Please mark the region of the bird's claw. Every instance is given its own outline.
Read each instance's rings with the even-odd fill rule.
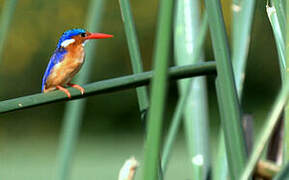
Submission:
[[[65,88],[61,86],[56,86],[57,89],[65,93],[70,100],[71,96],[71,95],[69,91]]]
[[[85,89],[79,85],[70,83],[67,84],[67,85],[74,88],[79,90],[83,96],[84,92],[85,94]]]

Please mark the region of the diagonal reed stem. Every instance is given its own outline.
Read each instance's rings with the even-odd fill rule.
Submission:
[[[285,42],[285,38],[282,33],[281,26],[277,16],[277,10],[273,4],[272,4],[271,8],[268,4],[266,7],[267,14],[271,24],[273,31],[277,48],[277,50],[279,58],[279,63],[281,74],[281,78],[283,82],[285,80],[286,72],[286,58]]]
[[[245,168],[242,174],[241,180],[246,180],[251,176],[260,157],[263,151],[266,144],[271,136],[280,116],[282,112],[284,107],[288,101],[289,95],[289,84],[287,80],[286,82],[279,93],[277,99],[276,99],[272,108],[266,120],[263,128],[262,129],[256,144],[255,145]]]
[[[240,10],[236,10],[237,8],[233,9],[234,17],[233,22],[233,35],[232,42],[233,40],[232,57],[233,67],[235,78],[235,82],[238,95],[240,101],[241,103],[241,99],[242,95],[245,76],[245,72],[248,53],[248,51],[250,43],[250,35],[252,24],[254,10],[255,4],[255,0],[242,0],[239,5]]]
[[[239,179],[242,169],[244,169],[247,157],[246,148],[243,131],[241,123],[241,112],[234,82],[234,76],[229,52],[229,48],[227,38],[220,2],[219,0],[206,0],[205,3],[208,15],[209,21],[209,25],[212,39],[214,54],[216,59],[218,76],[217,79],[217,87],[218,95],[220,95],[223,101],[219,102],[221,115],[221,123],[224,131],[225,139],[226,150],[228,159],[228,165],[230,174],[232,179]]]
[[[77,90],[73,88],[67,88],[71,93],[72,98],[70,99],[73,100],[83,98],[90,96],[118,91],[137,87],[149,84],[153,74],[152,70],[147,72],[140,73],[133,75],[129,75],[110,79],[92,83],[83,86],[86,91],[84,95],[83,95]],[[41,105],[53,103],[61,101],[67,101],[67,95],[60,91],[54,91],[46,94],[41,93],[12,99],[0,101],[0,114],[19,110],[33,107]],[[199,63],[195,65],[190,65],[173,67],[169,68],[169,76],[170,80],[174,80],[191,77],[205,75],[216,75],[216,66],[215,62],[208,62],[204,63]]]
[[[286,50],[287,47],[285,46],[286,36],[288,37],[285,30],[286,27],[285,24],[286,21],[285,14],[284,2],[280,0],[272,0],[271,7],[267,4],[266,8],[268,17],[270,21],[273,31],[277,48],[279,59],[280,73],[281,71],[282,86],[284,85],[289,73],[288,72],[287,67],[289,63],[289,60],[286,55],[286,51],[288,54],[288,49]],[[289,129],[288,124],[289,126],[289,105],[287,104],[284,110],[284,122],[283,155],[283,163],[284,165],[288,162],[289,158],[289,132],[288,134]],[[288,39],[287,42],[288,44]]]
[[[134,74],[143,72],[143,67],[141,57],[141,55],[138,43],[137,35],[132,14],[131,11],[129,0],[119,0],[119,2],[121,10],[122,18],[125,30],[128,45],[132,67]],[[148,97],[146,87],[139,87],[135,90],[137,90],[137,94],[140,112],[145,112],[148,107]]]
[[[288,1],[280,0],[271,0],[272,5],[275,9],[277,13],[276,12],[277,20],[278,22],[280,27],[281,33],[283,37],[286,37],[286,13],[285,9],[286,3]]]
[[[233,69],[235,77],[235,83],[238,95],[239,100],[241,103],[242,99],[243,85],[244,85],[245,75],[247,59],[250,42],[250,35],[252,23],[255,4],[255,0],[235,0],[232,5],[233,16],[232,29],[232,61]],[[228,167],[224,141],[224,133],[221,128],[220,132],[218,153],[217,154],[217,162],[213,169],[213,177],[217,180],[221,180],[228,175]]]
[[[282,88],[275,102],[263,128],[259,136],[259,138],[252,153],[248,162],[246,168],[243,173],[242,176],[241,180],[247,180],[253,172],[258,161],[270,137],[271,136],[281,114],[284,107],[288,102],[289,94],[289,85],[287,75],[285,76],[285,80],[283,83]],[[289,59],[289,50],[287,45],[286,47],[286,61],[288,61]],[[287,44],[289,40],[288,26],[286,26],[286,34],[287,36],[286,39]],[[289,13],[288,5],[289,7],[289,3],[287,3],[287,19],[286,21],[288,25],[288,21],[289,17],[288,15]],[[285,126],[286,124],[286,119],[285,121]],[[281,58],[280,61],[282,60]]]

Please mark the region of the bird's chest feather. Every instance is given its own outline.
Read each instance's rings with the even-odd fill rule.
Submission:
[[[62,61],[55,65],[55,66],[52,71],[50,78],[49,78],[52,84],[65,84],[71,81],[72,77],[79,71],[81,67],[84,62],[85,56],[83,47],[77,47],[79,48],[72,49],[67,51],[67,53],[64,57]]]
[[[60,65],[63,71],[76,70],[80,68],[84,62],[84,60],[85,56],[84,51],[82,47],[78,49],[80,50],[70,51],[68,51],[68,52],[61,63],[61,65]]]

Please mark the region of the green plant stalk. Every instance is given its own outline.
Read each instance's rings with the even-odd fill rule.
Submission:
[[[254,10],[255,4],[255,0],[242,0],[239,6],[241,10],[237,11],[234,11],[235,16],[234,14],[233,25],[233,34],[232,41],[233,39],[232,57],[233,67],[235,78],[235,82],[238,95],[240,102],[242,96],[246,65],[248,52],[250,39],[250,35]]]
[[[73,88],[68,88],[71,94],[72,99],[68,99],[66,94],[60,91],[55,91],[47,93],[42,93],[1,101],[0,102],[0,114],[19,110],[52,103],[63,101],[79,99],[94,95],[97,95],[107,93],[114,92],[137,87],[149,84],[153,74],[152,70],[147,72],[140,73],[133,75],[129,75],[111,79],[101,81],[92,83],[82,86],[85,90],[85,94],[83,95],[77,90]],[[197,76],[208,75],[216,75],[216,66],[215,62],[208,62],[204,63],[199,63],[195,65],[178,66],[169,68],[169,76],[170,80],[174,80],[191,77]]]
[[[83,114],[85,107],[85,99],[70,102],[66,105],[63,122],[63,125],[60,137],[60,143],[58,153],[58,162],[57,166],[58,166],[56,175],[56,179],[61,180],[69,179],[69,176],[75,148],[77,140]],[[101,17],[103,13],[104,5],[104,0],[91,0],[88,12],[87,20],[87,24],[86,26],[89,31],[94,32],[98,31],[100,28]],[[95,57],[95,50],[94,50],[96,42],[92,42],[87,44],[85,49],[86,53],[86,61],[82,68],[82,70],[76,80],[78,83],[82,84],[86,83],[89,77],[94,57]]]
[[[277,48],[277,50],[279,58],[279,63],[281,74],[281,78],[283,82],[284,82],[286,74],[286,58],[285,44],[285,39],[281,31],[281,27],[279,21],[277,17],[277,12],[275,6],[270,7],[268,4],[266,7],[268,17],[270,21],[273,31]]]
[[[278,51],[280,69],[281,73],[282,84],[283,86],[288,74],[287,66],[288,62],[288,57],[286,60],[286,51],[288,54],[288,50],[286,50],[285,43],[285,39],[286,35],[285,30],[285,18],[284,5],[282,1],[278,0],[274,0],[272,1],[272,5],[271,7],[268,5],[266,6],[268,18],[269,18],[273,31],[277,48],[277,53]],[[288,162],[289,158],[289,132],[288,134],[289,126],[288,128],[289,122],[289,105],[286,105],[284,112],[285,116],[284,117],[284,128],[283,149],[283,163],[284,165]]]
[[[213,46],[214,53],[216,60],[217,65],[218,81],[222,82],[221,88],[219,90],[223,98],[222,99],[223,103],[220,103],[220,111],[222,111],[224,115],[222,116],[221,121],[224,132],[226,149],[228,160],[228,165],[231,179],[237,179],[241,176],[241,171],[244,169],[247,157],[246,148],[243,131],[241,123],[241,113],[238,101],[238,99],[234,82],[234,78],[232,66],[229,52],[229,48],[227,38],[224,22],[222,14],[221,5],[219,0],[206,0],[205,5],[207,10],[211,35]]]
[[[237,1],[233,2],[233,16],[232,36],[233,34],[232,41],[232,61],[233,69],[235,77],[235,83],[239,100],[241,103],[243,88],[248,52],[250,39],[250,35],[255,4],[255,0],[243,0],[241,1]],[[219,147],[217,157],[218,162],[213,168],[214,179],[221,180],[228,175],[228,167],[224,141],[224,134],[222,129],[220,133],[219,143]]]
[[[250,157],[247,163],[246,168],[243,172],[242,175],[241,180],[247,180],[253,172],[258,161],[263,151],[266,144],[270,138],[276,125],[278,121],[278,119],[282,112],[284,107],[288,101],[289,95],[289,84],[287,80],[286,82],[279,93],[277,99],[276,99],[271,111],[267,118],[264,126],[262,129],[258,139],[255,146],[254,147]]]
[[[134,74],[143,72],[143,68],[140,51],[138,43],[137,35],[132,14],[131,11],[129,0],[119,0],[120,7],[122,16],[122,20],[124,25],[129,50],[132,67]],[[136,89],[139,104],[140,112],[144,112],[148,107],[148,97],[146,87],[140,87]]]
[[[277,20],[279,24],[281,32],[283,37],[286,37],[286,30],[285,32],[286,24],[286,13],[285,11],[286,1],[282,0],[271,0],[272,4],[272,5],[276,10],[277,13],[276,14],[278,20]]]
[[[187,97],[187,101],[182,112],[184,121],[184,127],[189,155],[189,162],[191,162],[192,172],[192,176],[197,179],[201,179],[201,177],[206,177],[209,166],[209,139],[208,116],[207,98],[206,87],[206,82],[204,77],[199,77],[194,79],[192,84],[190,79],[182,80],[178,83],[181,96],[186,96],[186,89],[190,88]],[[174,41],[175,61],[176,65],[193,64],[200,59],[202,49],[201,48],[202,44],[197,45],[198,38],[200,35],[200,6],[199,1],[191,0],[185,1],[177,1],[176,6],[174,33]],[[207,22],[205,22],[205,27],[201,41],[204,41],[207,27]],[[202,159],[202,164],[196,163],[195,159]],[[205,14],[205,21],[207,21],[207,14]]]
[[[187,104],[188,97],[191,92],[191,90],[193,79],[189,79],[189,85],[185,87],[185,91],[180,97],[177,103],[176,109],[174,113],[168,133],[167,137],[166,137],[163,150],[162,163],[162,167],[163,173],[165,173],[169,159],[172,149],[173,144],[176,138],[180,125],[182,115],[184,111],[184,109]],[[204,16],[202,20],[202,24],[201,25],[200,30],[198,33],[198,37],[196,40],[196,44],[195,44],[192,57],[190,58],[191,62],[197,62],[196,58],[199,58],[201,49],[203,45],[205,40],[205,36],[208,28],[208,20],[206,12],[204,12]],[[199,171],[200,173],[199,168],[195,168]]]
[[[167,77],[170,42],[172,21],[173,8],[174,0],[160,0],[159,13],[156,38],[156,45],[153,59],[154,65],[154,70],[155,70],[152,81],[151,96],[150,102],[151,100],[150,108],[148,112],[147,139],[145,146],[144,163],[144,180],[153,180],[157,179],[157,175],[159,163],[160,144],[161,138],[162,124],[163,116],[165,105],[167,85]]]
[[[17,4],[18,0],[6,0],[3,7],[1,15],[0,30],[0,64],[2,60],[2,55],[4,48],[5,40],[7,37],[14,11]]]
[[[285,113],[284,126],[284,130],[283,151],[284,149],[283,156],[283,165],[287,164],[289,161],[289,150],[286,148],[289,148],[289,126],[289,104],[287,104],[285,108]],[[285,4],[286,6],[286,44],[285,48],[286,50],[286,70],[284,70],[286,73],[286,75],[284,75],[286,79],[286,82],[288,82],[289,78],[289,72],[288,68],[289,60],[289,45],[288,47],[289,39],[289,8],[289,3],[287,0]],[[280,1],[279,3],[281,3]]]

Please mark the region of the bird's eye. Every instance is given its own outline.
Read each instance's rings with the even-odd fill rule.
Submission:
[[[80,33],[81,37],[86,37],[86,33],[81,33],[81,35]]]

